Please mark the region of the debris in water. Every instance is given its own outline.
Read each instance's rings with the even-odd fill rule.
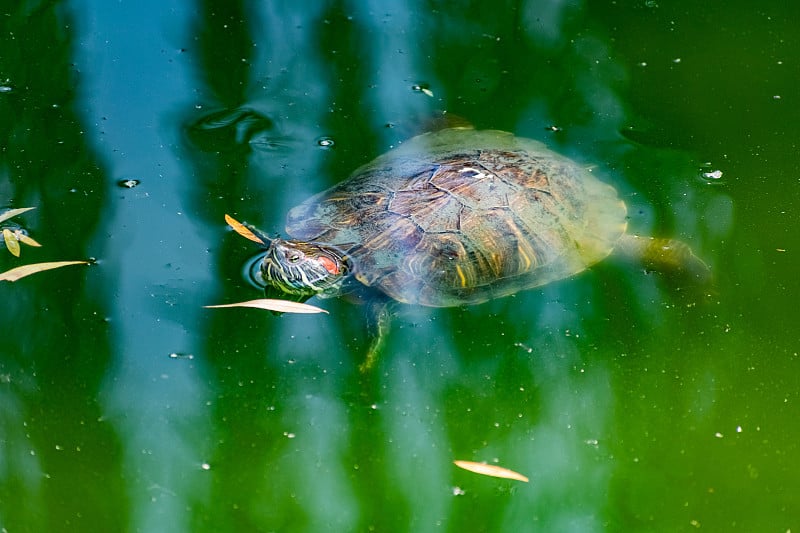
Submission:
[[[503,467],[476,462],[459,460],[455,460],[454,464],[460,468],[482,475],[500,478],[517,480],[525,482],[529,482],[529,478],[519,473]]]

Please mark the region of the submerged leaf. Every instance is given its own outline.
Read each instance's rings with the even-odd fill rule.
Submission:
[[[16,257],[20,257],[20,249],[19,242],[15,233],[10,230],[6,228],[2,230],[3,238],[4,242],[10,253]]]
[[[89,261],[62,261],[58,262],[50,262],[30,264],[14,268],[4,272],[0,273],[0,281],[8,281],[13,282],[33,274],[44,271],[60,268],[65,266],[83,264],[89,264]]]
[[[2,222],[20,214],[24,213],[31,210],[35,209],[35,207],[29,207],[27,208],[23,208],[11,209],[0,214],[0,222]]]
[[[459,460],[455,460],[454,464],[460,468],[482,475],[500,478],[517,480],[525,482],[530,481],[527,477],[514,471],[498,466],[483,463]]]
[[[243,224],[234,219],[226,213],[224,216],[226,221],[236,233],[250,240],[258,243],[264,245],[268,244],[262,239],[256,235],[248,228]]]
[[[240,307],[255,308],[272,311],[289,313],[304,314],[327,313],[329,312],[318,307],[302,303],[287,300],[271,299],[259,299],[229,304],[212,305],[203,306],[207,308],[225,308]]]

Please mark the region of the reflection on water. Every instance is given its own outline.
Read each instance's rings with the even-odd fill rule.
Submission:
[[[361,531],[672,531],[691,527],[784,531],[791,530],[797,441],[794,374],[796,358],[791,252],[795,237],[775,213],[794,212],[775,168],[761,159],[729,169],[714,187],[697,177],[702,162],[668,147],[689,145],[692,134],[676,129],[652,134],[631,106],[627,90],[661,67],[672,84],[663,91],[684,91],[703,58],[682,48],[682,63],[659,64],[662,52],[637,45],[632,57],[625,33],[646,23],[654,43],[668,42],[691,22],[652,2],[634,9],[611,3],[590,16],[584,5],[534,1],[493,5],[485,10],[411,2],[248,3],[207,0],[192,6],[84,1],[9,8],[1,24],[14,39],[0,58],[0,206],[36,205],[30,228],[44,247],[25,251],[28,261],[98,257],[96,268],[48,272],[15,284],[0,284],[0,526],[10,531],[117,530],[166,531]],[[474,307],[437,310],[398,306],[384,355],[369,375],[357,370],[369,341],[363,309],[337,299],[323,302],[330,316],[275,316],[250,310],[204,311],[202,305],[257,298],[240,269],[255,247],[224,229],[223,213],[280,233],[289,207],[343,179],[355,168],[417,132],[421,120],[438,110],[463,116],[482,128],[498,128],[536,139],[589,166],[627,199],[632,231],[689,240],[716,275],[711,291],[619,262],[607,261],[577,278]],[[453,467],[454,458],[500,464],[531,477],[528,484],[479,476]],[[732,109],[756,97],[737,72],[728,74]],[[650,91],[636,97],[680,106],[680,99]],[[773,31],[756,23],[752,43],[769,39]],[[745,179],[756,171],[765,176],[755,193]],[[687,103],[680,113],[715,122]],[[0,272],[12,265],[9,254],[0,254]],[[741,128],[727,127],[719,135],[738,135]]]
[[[0,283],[0,524],[5,530],[54,531],[69,523],[79,528],[89,527],[77,511],[92,501],[91,527],[112,528],[128,513],[121,485],[113,483],[103,488],[87,480],[119,478],[119,440],[113,429],[100,422],[102,410],[94,396],[110,361],[105,290],[91,279],[96,269],[66,269],[39,274],[16,283]],[[24,250],[24,264],[82,258],[99,255],[103,248],[89,246],[89,239],[103,218],[104,172],[98,155],[88,146],[76,109],[73,56],[74,34],[60,30],[72,22],[68,12],[57,14],[52,8],[23,5],[5,8],[2,25],[7,41],[0,61],[4,90],[0,98],[0,206],[37,206],[36,210],[25,215],[26,226],[43,246]],[[4,251],[0,256],[0,272],[21,264]],[[75,479],[84,481],[81,491],[75,490]],[[34,57],[39,68],[30,66]]]
[[[230,111],[224,110],[215,112],[203,117],[187,128],[187,132],[194,145],[200,150],[216,152],[221,149],[230,148],[237,146],[259,145],[263,148],[277,143],[270,141],[268,135],[272,125],[270,119],[253,110],[245,109],[235,109]]]

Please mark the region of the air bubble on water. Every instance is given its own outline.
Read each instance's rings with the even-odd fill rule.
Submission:
[[[125,179],[117,181],[117,184],[119,187],[131,189],[137,187],[141,182],[140,180],[134,179]]]
[[[329,149],[334,147],[335,143],[333,139],[329,137],[323,137],[317,138],[317,145],[325,149]]]
[[[433,91],[430,89],[429,85],[425,84],[415,84],[411,86],[411,89],[416,92],[420,92],[430,97],[433,97],[434,95]]]
[[[713,170],[711,171],[705,171],[701,173],[702,178],[708,181],[716,181],[722,178],[723,174],[722,170]]]

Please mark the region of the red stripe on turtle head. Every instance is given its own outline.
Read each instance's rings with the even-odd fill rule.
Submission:
[[[340,269],[338,263],[327,256],[321,255],[318,259],[320,263],[329,273],[333,275],[337,275],[340,273]]]

